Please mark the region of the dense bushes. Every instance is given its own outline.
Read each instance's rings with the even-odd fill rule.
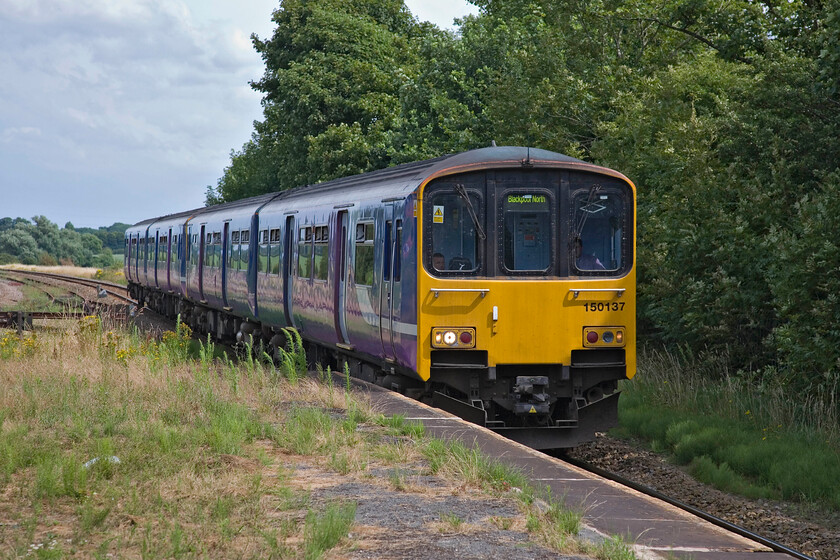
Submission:
[[[111,267],[114,263],[112,250],[108,247],[104,247],[101,237],[89,232],[96,230],[76,231],[69,222],[63,230],[43,216],[34,216],[33,222],[20,218],[12,219],[7,217],[0,219],[0,264],[18,262],[23,264],[52,266],[60,263],[105,268]],[[100,232],[109,240],[113,235],[109,228],[100,228]],[[123,234],[119,232],[120,240],[119,246],[121,251]],[[116,225],[111,227],[120,227],[125,224]]]
[[[840,366],[839,242],[832,231],[840,208],[840,102],[837,30],[840,2],[731,1],[723,5],[698,2],[581,2],[577,0],[475,0],[482,13],[462,21],[457,34],[410,20],[401,0],[358,0],[348,3],[283,0],[273,18],[278,28],[270,39],[254,41],[266,64],[265,76],[253,86],[264,95],[265,118],[214,188],[208,189],[208,201],[226,200],[489,144],[526,144],[559,151],[619,169],[637,182],[639,197],[638,219],[639,322],[644,340],[657,340],[694,352],[729,356],[729,367],[761,382],[776,382],[824,395],[836,392]]]

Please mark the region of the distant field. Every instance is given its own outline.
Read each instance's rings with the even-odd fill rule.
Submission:
[[[100,269],[92,267],[58,266],[46,266],[13,264],[0,265],[0,270],[20,270],[42,272],[88,278],[111,282],[123,285],[127,284],[125,277],[121,268],[116,268]]]
[[[99,269],[91,267],[61,266],[43,266],[33,265],[10,264],[0,266],[0,269],[17,270],[22,270],[44,272],[90,278],[94,278]]]

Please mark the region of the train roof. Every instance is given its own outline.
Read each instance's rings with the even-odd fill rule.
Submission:
[[[416,188],[425,178],[438,175],[447,170],[457,170],[461,168],[501,163],[537,165],[541,163],[561,163],[591,165],[581,160],[554,152],[534,148],[518,147],[497,147],[496,146],[441,156],[432,159],[398,165],[383,169],[336,179],[316,184],[297,187],[286,191],[278,198],[282,199],[350,188],[362,185],[369,186],[385,183],[396,183],[402,181]]]
[[[508,146],[492,146],[416,162],[401,164],[382,169],[314,184],[297,187],[283,191],[270,193],[138,222],[134,227],[179,217],[195,218],[221,211],[228,211],[243,207],[253,207],[260,208],[273,201],[290,200],[303,196],[324,195],[363,186],[367,188],[389,185],[399,185],[408,191],[417,189],[426,179],[493,165],[536,167],[548,166],[577,168],[583,170],[605,172],[618,177],[624,177],[619,173],[563,154],[535,148]]]

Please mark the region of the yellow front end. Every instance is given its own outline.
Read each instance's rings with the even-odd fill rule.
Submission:
[[[427,381],[430,375],[432,350],[450,348],[465,351],[487,351],[487,367],[516,364],[572,364],[572,351],[599,348],[624,349],[627,378],[632,378],[636,368],[636,348],[635,325],[636,302],[634,269],[628,276],[613,280],[594,280],[517,279],[513,280],[485,279],[440,279],[420,271],[419,293],[420,311],[418,322],[418,370]],[[436,344],[434,333],[450,331],[460,334],[465,329],[474,329],[476,338],[469,344],[464,344],[457,335],[452,345],[442,340]],[[593,332],[598,334],[597,340],[590,342],[586,336]],[[604,333],[613,333],[608,342],[604,340]]]
[[[422,188],[418,203],[418,341],[417,372],[436,405],[536,448],[569,447],[588,440],[617,423],[618,381],[632,377],[636,371],[635,210],[635,189],[629,180],[610,170],[582,164],[548,164],[543,168],[526,163],[519,167],[463,169],[431,179]]]

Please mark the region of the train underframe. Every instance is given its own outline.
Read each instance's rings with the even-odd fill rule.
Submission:
[[[428,403],[535,449],[553,449],[570,448],[593,440],[597,432],[605,431],[616,425],[619,393],[617,389],[618,381],[626,378],[625,352],[620,348],[571,350],[571,364],[511,364],[488,366],[486,351],[432,350],[429,381],[424,381],[413,371],[335,347],[322,345],[303,337],[309,364],[329,365],[336,371],[349,370],[351,375]],[[285,345],[286,339],[281,329],[250,322],[225,311],[194,303],[179,296],[131,284],[129,293],[141,304],[172,320],[179,316],[197,334],[210,334],[217,340],[232,343],[251,340],[274,356],[276,347]]]

